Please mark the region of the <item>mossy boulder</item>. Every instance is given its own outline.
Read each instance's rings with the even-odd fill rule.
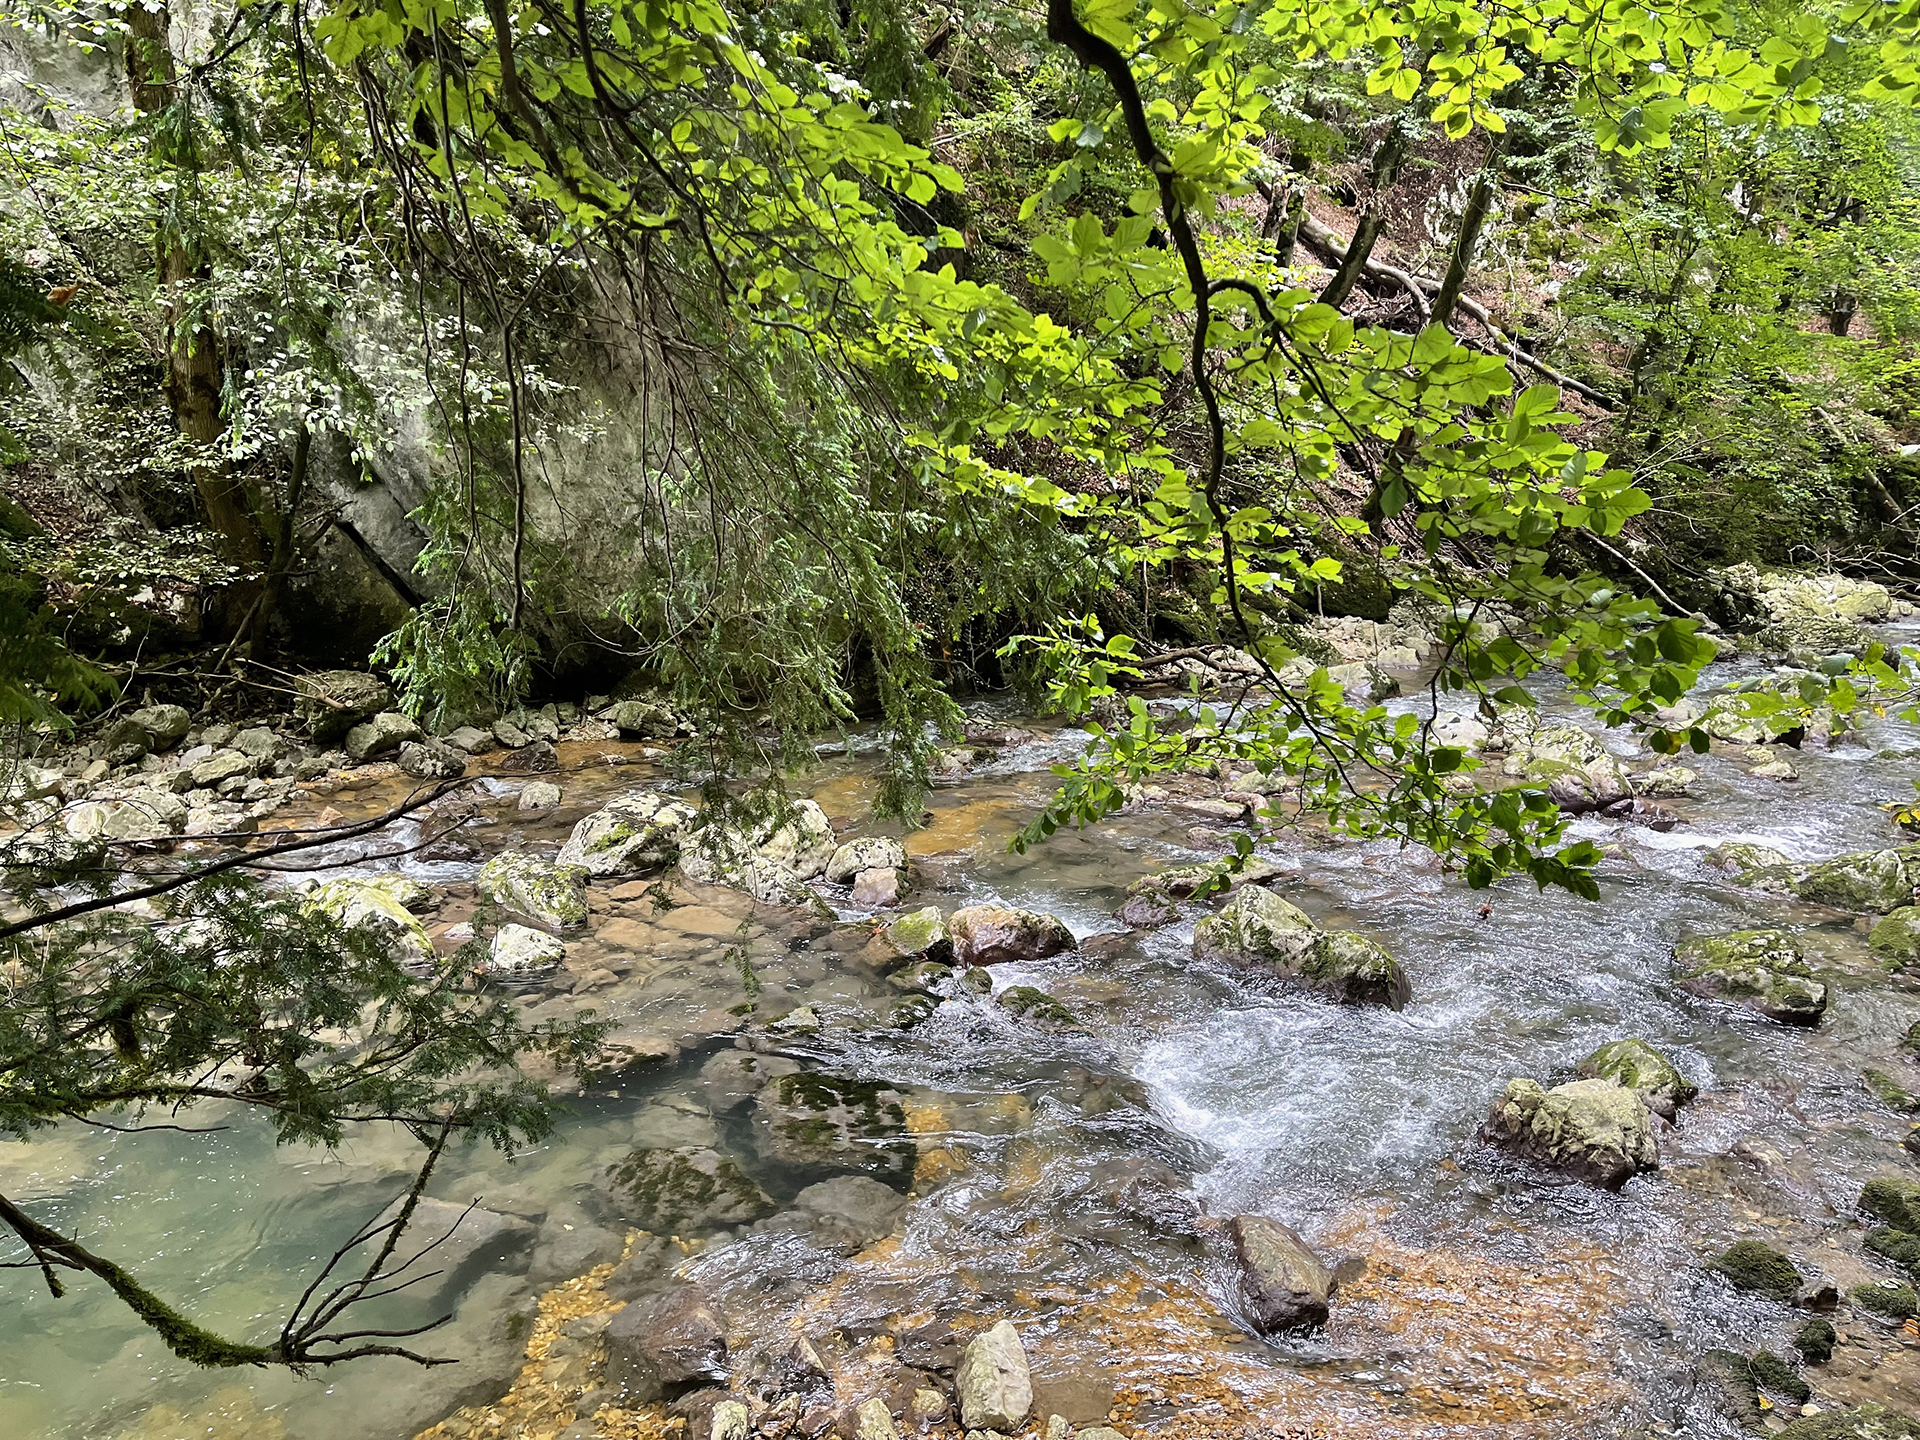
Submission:
[[[1825,1364],[1831,1359],[1834,1346],[1837,1340],[1837,1332],[1831,1322],[1821,1317],[1812,1317],[1800,1326],[1792,1338],[1792,1345],[1808,1364]]]
[[[709,1148],[687,1147],[670,1149],[637,1149],[607,1170],[603,1185],[621,1219],[661,1234],[695,1234],[752,1222],[775,1212],[776,1202],[731,1159]]]
[[[1811,1387],[1787,1360],[1764,1350],[1749,1357],[1750,1373],[1761,1388],[1786,1398],[1796,1405],[1804,1405],[1811,1397]]]
[[[887,925],[884,932],[886,941],[903,961],[924,960],[946,965],[954,959],[954,946],[944,918],[937,907],[928,906],[897,918]]]
[[[1384,947],[1354,932],[1323,930],[1299,909],[1263,887],[1249,885],[1237,891],[1220,912],[1200,920],[1195,929],[1192,951],[1195,960],[1262,968],[1290,985],[1348,1004],[1378,1003],[1399,1011],[1411,998],[1411,988],[1403,969]]]
[[[1920,1235],[1920,1182],[1884,1177],[1867,1181],[1857,1203],[1859,1209],[1897,1230]]]
[[[1916,1277],[1920,1279],[1920,1235],[1889,1227],[1882,1227],[1869,1232],[1863,1244],[1866,1250],[1908,1270]]]
[[[1571,813],[1582,813],[1611,805],[1630,797],[1634,788],[1623,764],[1597,738],[1574,726],[1545,726],[1514,739],[1515,747],[1502,764],[1502,775],[1544,788],[1559,807]]]
[[[1916,885],[1920,885],[1920,843],[1846,854],[1808,866],[1792,885],[1793,893],[1802,899],[1844,910],[1868,914],[1887,914],[1912,903]]]
[[[1920,970],[1920,906],[1900,905],[1874,924],[1869,935],[1869,947],[1873,954],[1890,970]]]
[[[1743,1240],[1736,1242],[1708,1264],[1707,1268],[1725,1278],[1737,1289],[1769,1298],[1784,1304],[1792,1304],[1800,1291],[1802,1279],[1799,1271],[1785,1254],[1757,1240]]]
[[[1054,997],[1032,986],[1013,986],[1001,992],[996,998],[997,1003],[1011,1014],[1041,1028],[1053,1031],[1076,1031],[1084,1029],[1071,1010]]]
[[[679,859],[682,844],[698,812],[693,806],[651,790],[637,790],[616,798],[598,811],[577,822],[560,852],[558,863],[579,868],[594,878],[664,869]]]
[[[910,1175],[916,1159],[898,1092],[872,1081],[813,1072],[800,1072],[777,1077],[754,1095],[754,1132],[762,1159],[803,1172],[864,1172],[887,1180]]]
[[[1653,1112],[1670,1121],[1675,1119],[1679,1107],[1697,1096],[1697,1088],[1685,1079],[1667,1057],[1642,1039],[1628,1038],[1604,1044],[1580,1063],[1578,1074],[1584,1078],[1609,1079],[1637,1093]]]
[[[1580,1080],[1548,1090],[1530,1078],[1511,1079],[1489,1114],[1482,1137],[1514,1154],[1552,1167],[1603,1188],[1617,1190],[1633,1175],[1659,1167],[1658,1147],[1647,1105],[1636,1093],[1607,1079]]]
[[[1731,877],[1737,885],[1785,891],[1791,886],[1793,861],[1786,854],[1770,847],[1750,842],[1728,841],[1715,846],[1703,855],[1702,863]]]
[[[408,907],[425,904],[431,897],[425,886],[406,877],[397,875],[371,878],[341,878],[321,883],[305,894],[301,907],[310,914],[322,915],[345,929],[373,936],[389,957],[409,970],[424,974],[435,966],[435,950],[422,923]]]
[[[523,851],[504,851],[485,864],[478,875],[480,898],[557,930],[583,929],[588,921],[587,872],[577,865],[552,863]]]
[[[1694,937],[1681,943],[1675,950],[1681,988],[1695,994],[1740,1003],[1782,1024],[1816,1025],[1829,1004],[1826,984],[1814,979],[1801,951],[1785,931],[1768,929],[1737,931],[1722,935]]]
[[[1775,1434],[1774,1440],[1920,1440],[1920,1421],[1874,1404],[1869,1404],[1842,1411],[1829,1411],[1813,1416],[1797,1419]]]
[[[1849,1298],[1856,1307],[1870,1312],[1885,1320],[1897,1322],[1911,1318],[1920,1312],[1920,1302],[1912,1285],[1904,1281],[1883,1280],[1878,1282],[1855,1286],[1849,1293]]]
[[[1070,928],[1053,916],[1017,908],[994,905],[975,905],[956,911],[947,923],[958,964],[970,966],[990,966],[1001,963],[1037,961],[1078,947]]]
[[[1920,1100],[1910,1093],[1892,1076],[1881,1070],[1869,1068],[1862,1072],[1863,1083],[1871,1096],[1880,1104],[1896,1111],[1909,1112],[1920,1110]]]

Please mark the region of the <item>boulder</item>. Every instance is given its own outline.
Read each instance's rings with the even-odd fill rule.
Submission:
[[[1799,1352],[1807,1364],[1825,1364],[1831,1360],[1834,1346],[1838,1336],[1835,1328],[1830,1321],[1819,1317],[1809,1319],[1798,1328],[1791,1340],[1792,1347]]]
[[[343,747],[348,757],[356,761],[363,761],[398,749],[407,742],[418,742],[422,737],[422,730],[412,718],[400,712],[386,711],[377,714],[351,728],[346,735]]]
[[[265,725],[239,730],[232,739],[230,746],[253,760],[271,762],[287,752],[288,744]]]
[[[577,823],[559,854],[560,863],[578,867],[595,878],[661,869],[675,862],[697,812],[693,806],[654,791],[642,789],[622,795]]]
[[[391,959],[411,971],[430,972],[436,964],[434,948],[420,920],[411,911],[408,905],[420,903],[426,887],[405,877],[395,875],[375,878],[339,878],[317,885],[304,896],[301,907],[310,913],[325,916],[344,929],[374,936]]]
[[[96,743],[96,753],[111,766],[130,765],[148,753],[150,747],[148,734],[139,722],[128,716],[122,716],[109,724],[100,734]]]
[[[866,1176],[845,1174],[804,1188],[794,1199],[794,1208],[809,1218],[811,1239],[820,1247],[851,1254],[891,1234],[908,1202],[905,1196],[880,1181]]]
[[[902,961],[923,959],[949,965],[954,959],[954,947],[945,921],[937,907],[930,906],[892,920],[884,930],[884,939]]]
[[[860,908],[876,909],[895,905],[904,900],[911,890],[910,872],[903,868],[873,868],[857,872],[851,882],[850,904]]]
[[[183,833],[188,819],[188,805],[178,795],[160,789],[141,789],[128,794],[105,815],[101,833],[106,839],[129,842],[148,842],[168,839]]]
[[[733,1160],[710,1148],[687,1147],[667,1149],[637,1149],[607,1170],[604,1185],[621,1219],[656,1233],[692,1236],[759,1220],[777,1209],[773,1201]]]
[[[1803,899],[1845,910],[1870,914],[1885,914],[1913,902],[1915,887],[1920,884],[1920,844],[1909,844],[1880,850],[1843,855],[1808,866],[1792,883],[1793,893]]]
[[[970,966],[989,966],[1000,963],[1034,961],[1077,948],[1075,938],[1066,925],[1055,917],[1021,909],[994,905],[977,905],[956,911],[947,923],[958,964]]]
[[[1589,733],[1572,726],[1543,726],[1514,738],[1515,747],[1502,763],[1502,774],[1546,789],[1557,805],[1570,813],[1582,813],[1612,805],[1632,795],[1632,783],[1621,761]]]
[[[605,1383],[619,1396],[621,1405],[638,1408],[726,1378],[728,1350],[724,1324],[709,1302],[692,1285],[676,1284],[632,1301],[616,1314],[604,1332],[606,1349]]]
[[[601,711],[601,718],[614,725],[624,739],[649,740],[665,740],[692,733],[692,725],[669,705],[641,699],[630,699],[618,702]]]
[[[1678,1108],[1697,1096],[1697,1088],[1685,1079],[1667,1057],[1642,1039],[1626,1038],[1601,1046],[1581,1062],[1578,1071],[1580,1077],[1607,1079],[1637,1093],[1654,1113],[1671,1122],[1676,1119]]]
[[[824,870],[824,878],[832,884],[848,884],[860,872],[874,869],[903,870],[908,867],[908,856],[899,841],[884,837],[865,837],[841,844],[831,853]]]
[[[390,710],[394,697],[390,688],[376,677],[358,671],[336,670],[307,675],[296,680],[296,714],[306,725],[315,744],[327,745],[345,735],[351,728],[381,712]]]
[[[1334,1283],[1332,1273],[1292,1229],[1262,1215],[1235,1216],[1227,1225],[1240,1266],[1242,1300],[1257,1332],[1266,1335],[1319,1326],[1326,1321]]]
[[[1702,864],[1734,876],[1739,883],[1746,884],[1760,872],[1785,872],[1793,863],[1786,854],[1770,847],[1751,842],[1727,841],[1714,847],[1703,855]],[[1784,877],[1780,888],[1786,888]]]
[[[996,998],[997,1003],[1010,1014],[1042,1029],[1057,1032],[1080,1031],[1085,1029],[1070,1010],[1053,996],[1032,986],[1013,986],[1001,992]]]
[[[1401,1010],[1411,997],[1410,985],[1399,963],[1378,943],[1352,932],[1323,930],[1300,910],[1261,886],[1247,886],[1236,892],[1221,911],[1196,924],[1192,952],[1195,960],[1259,967],[1296,988],[1317,993],[1344,1004],[1378,1003]]]
[[[559,770],[559,760],[553,745],[546,740],[535,740],[512,750],[497,761],[495,767],[500,773],[519,775],[550,773]]]
[[[1785,1254],[1757,1240],[1737,1241],[1709,1263],[1707,1268],[1729,1281],[1736,1289],[1765,1296],[1785,1305],[1792,1305],[1800,1291],[1802,1279],[1799,1271]]]
[[[1784,931],[1768,929],[1740,931],[1685,940],[1675,950],[1681,988],[1695,994],[1740,1003],[1782,1024],[1816,1025],[1829,1004],[1827,987],[1813,977],[1801,951]]]
[[[955,1373],[955,1388],[962,1426],[968,1430],[988,1430],[1006,1433],[1019,1432],[1032,1408],[1033,1396],[1029,1365],[1017,1330],[1004,1318],[968,1342]]]
[[[427,739],[402,743],[398,748],[397,762],[401,771],[412,778],[430,780],[455,778],[465,773],[467,760],[462,753],[441,741]]]
[[[216,788],[229,780],[245,777],[251,773],[252,763],[248,757],[235,750],[225,749],[217,751],[189,767],[194,788]]]
[[[1511,1079],[1489,1114],[1483,1137],[1521,1157],[1545,1164],[1603,1188],[1617,1190],[1635,1174],[1659,1167],[1658,1148],[1647,1104],[1634,1092],[1606,1079],[1579,1080],[1547,1090],[1530,1078]]]
[[[1869,949],[1889,968],[1895,970],[1920,969],[1920,906],[1904,905],[1895,908],[1873,926],[1869,934]]]
[[[489,978],[505,982],[525,982],[544,978],[558,968],[565,958],[565,943],[544,931],[510,923],[501,927],[492,940],[486,970]]]
[[[1690,768],[1679,765],[1666,765],[1654,769],[1631,779],[1634,794],[1652,799],[1682,798],[1689,795],[1692,786],[1698,782],[1698,773]]]
[[[586,872],[578,866],[548,862],[523,851],[505,851],[486,863],[479,873],[478,886],[481,899],[537,921],[550,928],[564,931],[584,928],[588,918]]]
[[[874,1082],[822,1073],[800,1072],[777,1076],[754,1095],[753,1127],[759,1152],[765,1161],[803,1171],[864,1172],[886,1178],[902,1178],[912,1173],[916,1157],[898,1092]]]
[[[470,725],[461,725],[448,732],[443,738],[448,745],[468,754],[476,754],[491,748],[496,744],[490,731],[480,729]]]
[[[191,726],[191,715],[182,705],[160,704],[145,707],[133,711],[129,718],[143,729],[150,750],[158,752],[169,750],[186,736]]]
[[[523,785],[518,797],[516,808],[519,813],[527,814],[542,813],[558,808],[562,801],[562,792],[559,786],[551,782],[535,780]]]
[[[803,882],[821,875],[837,846],[828,819],[815,801],[802,800],[784,815],[744,824],[721,820],[710,823],[684,840],[680,862],[683,873],[695,883],[725,885],[742,890],[765,903],[807,904],[811,897]]]

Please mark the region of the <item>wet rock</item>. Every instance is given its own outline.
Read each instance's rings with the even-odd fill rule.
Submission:
[[[835,884],[848,884],[860,872],[873,869],[904,870],[908,865],[908,856],[899,841],[882,837],[867,837],[841,844],[832,853],[825,866],[824,879]]]
[[[1681,988],[1698,995],[1740,1003],[1782,1024],[1816,1025],[1828,1006],[1827,985],[1814,979],[1803,955],[1785,931],[1776,930],[1750,930],[1688,939],[1675,948]]]
[[[1902,1415],[1876,1404],[1868,1404],[1843,1411],[1830,1411],[1796,1420],[1775,1433],[1775,1440],[1920,1440],[1920,1420]]]
[[[1797,782],[1800,777],[1792,765],[1783,759],[1772,759],[1755,765],[1747,772],[1752,777],[1784,783]]]
[[[955,975],[952,967],[938,962],[921,960],[888,975],[887,984],[893,989],[925,995],[935,995]]]
[[[664,868],[678,861],[683,843],[698,812],[693,806],[651,790],[635,790],[619,797],[577,823],[560,851],[559,863],[578,867],[593,877],[640,873]]]
[[[1830,1321],[1815,1316],[1806,1321],[1794,1334],[1791,1343],[1808,1364],[1825,1364],[1831,1359],[1837,1333]]]
[[[954,1379],[962,1426],[969,1430],[1018,1431],[1032,1408],[1032,1385],[1028,1363],[1020,1337],[1011,1323],[1003,1319],[975,1338],[965,1348]]]
[[[1659,1154],[1648,1107],[1636,1093],[1607,1080],[1580,1080],[1548,1090],[1530,1078],[1511,1079],[1490,1113],[1483,1134],[1486,1139],[1522,1157],[1546,1164],[1600,1187],[1617,1190],[1633,1175],[1659,1167]]]
[[[401,771],[412,778],[430,780],[457,778],[465,772],[466,762],[464,755],[438,740],[407,741],[400,745],[396,758]]]
[[[977,905],[956,911],[948,922],[957,963],[969,966],[989,966],[1000,963],[1037,961],[1075,948],[1076,940],[1066,925],[1055,917],[1021,909],[992,905]]]
[[[1717,1410],[1743,1431],[1757,1431],[1762,1428],[1763,1412],[1760,1407],[1757,1383],[1745,1357],[1731,1350],[1711,1349],[1701,1355],[1700,1368],[1704,1392],[1717,1401]]]
[[[1787,855],[1770,847],[1754,843],[1731,841],[1719,845],[1706,852],[1702,858],[1702,864],[1733,876],[1742,883],[1748,883],[1743,877],[1765,872],[1780,872],[1789,869],[1792,863]]]
[[[1256,885],[1238,890],[1222,910],[1196,924],[1192,952],[1195,960],[1261,967],[1291,985],[1346,1004],[1384,1004],[1398,1011],[1411,999],[1410,985],[1399,963],[1379,944],[1353,932],[1323,930],[1301,911],[1273,893]]]
[[[1257,1332],[1267,1335],[1313,1327],[1326,1323],[1333,1286],[1333,1274],[1294,1231],[1274,1220],[1258,1215],[1235,1216],[1227,1225],[1241,1269],[1241,1295]]]
[[[1880,1104],[1890,1109],[1901,1112],[1910,1112],[1920,1108],[1920,1101],[1891,1076],[1878,1069],[1868,1068],[1862,1072],[1863,1083],[1871,1096]]]
[[[850,900],[854,906],[865,908],[881,908],[897,904],[905,898],[911,889],[908,870],[901,868],[873,868],[858,872],[853,878]]]
[[[398,749],[405,743],[418,741],[423,737],[419,725],[410,717],[401,712],[381,712],[347,731],[343,747],[350,760],[363,761]]]
[[[1684,798],[1690,794],[1692,786],[1698,782],[1698,772],[1684,766],[1670,765],[1659,767],[1631,780],[1632,787],[1636,795],[1654,799]]]
[[[954,960],[954,946],[946,924],[938,908],[929,906],[898,918],[889,923],[884,933],[886,942],[902,960],[920,959],[947,964]]]
[[[434,949],[422,923],[408,908],[429,895],[420,883],[398,875],[374,878],[340,878],[317,885],[305,895],[301,907],[310,913],[326,916],[342,928],[372,936],[390,958],[410,970],[429,973],[436,964]]]
[[[559,786],[551,782],[535,780],[527,783],[523,786],[518,797],[516,809],[521,814],[542,813],[558,808],[562,801],[562,792]]]
[[[1708,1264],[1708,1269],[1724,1277],[1737,1289],[1771,1298],[1782,1304],[1791,1305],[1799,1293],[1802,1279],[1799,1271],[1785,1254],[1757,1240],[1742,1240],[1735,1243]]]
[[[905,1197],[880,1181],[864,1176],[841,1176],[806,1187],[795,1197],[794,1208],[808,1217],[812,1240],[821,1248],[853,1253],[891,1234],[908,1202]]]
[[[185,738],[191,725],[191,716],[183,706],[169,704],[160,704],[137,709],[128,717],[143,730],[149,748],[160,753],[168,750]]]
[[[490,978],[505,982],[527,982],[550,975],[565,960],[566,948],[564,942],[546,932],[521,925],[510,923],[501,927],[491,942],[487,973]]]
[[[1163,890],[1147,886],[1145,882],[1136,882],[1129,889],[1129,896],[1115,913],[1115,919],[1130,929],[1156,929],[1172,923],[1179,918],[1179,907],[1174,898]]]
[[[1920,845],[1904,845],[1880,850],[1843,855],[1808,866],[1791,887],[1800,898],[1841,909],[1870,914],[1885,914],[1913,902],[1915,886],[1920,884]]]
[[[495,763],[501,774],[522,775],[551,773],[559,769],[558,755],[552,744],[544,740],[536,740],[514,749]]]
[[[522,851],[506,851],[486,863],[479,872],[478,887],[481,899],[535,920],[549,928],[565,931],[584,927],[588,919],[586,872],[578,866],[549,862]]]
[[[613,1318],[605,1333],[607,1350],[606,1379],[629,1407],[653,1403],[726,1378],[728,1353],[724,1324],[709,1302],[692,1286],[678,1285],[632,1301]]]
[[[1678,1108],[1696,1096],[1697,1088],[1685,1079],[1667,1057],[1642,1039],[1627,1038],[1601,1046],[1581,1062],[1578,1071],[1580,1077],[1609,1079],[1637,1093],[1654,1113],[1671,1122],[1676,1119]]]
[[[1920,969],[1920,906],[1909,905],[1897,906],[1883,919],[1874,924],[1869,934],[1869,949],[1891,970]]]
[[[639,1020],[628,1020],[617,1025],[604,1038],[598,1052],[588,1066],[589,1073],[596,1083],[621,1083],[636,1074],[668,1068],[677,1063],[681,1048],[673,1039],[644,1028]]]
[[[1883,1177],[1867,1181],[1857,1203],[1861,1210],[1897,1230],[1920,1235],[1920,1182]]]
[[[697,1234],[760,1220],[777,1208],[769,1196],[729,1158],[710,1148],[687,1147],[672,1149],[638,1149],[606,1171],[605,1184],[621,1218],[648,1230],[664,1234]]]
[[[1901,1322],[1920,1313],[1920,1302],[1912,1285],[1903,1281],[1884,1279],[1878,1282],[1855,1286],[1847,1296],[1855,1306],[1888,1321]]]
[[[1586,813],[1631,797],[1632,785],[1624,766],[1599,740],[1574,726],[1542,726],[1513,738],[1514,748],[1502,763],[1501,774],[1546,789],[1556,804],[1569,813]]]
[[[681,869],[695,883],[724,885],[739,889],[765,903],[807,905],[816,899],[803,883],[821,874],[836,846],[830,823],[815,801],[799,801],[787,815],[744,824],[728,821],[709,824],[689,837],[682,846]]]
[[[741,1400],[725,1399],[717,1402],[712,1408],[709,1424],[706,1428],[707,1440],[746,1440],[751,1430],[751,1416],[747,1406]]]
[[[858,1171],[889,1178],[910,1175],[916,1158],[898,1093],[874,1082],[826,1074],[803,1072],[780,1076],[759,1090],[754,1097],[754,1128],[759,1151],[765,1160],[805,1171]]]
[[[358,671],[336,670],[307,675],[295,681],[296,713],[316,743],[324,745],[339,739],[352,727],[391,707],[394,697],[390,688],[376,677]]]
[[[1769,1352],[1761,1351],[1749,1357],[1749,1369],[1760,1388],[1785,1397],[1797,1405],[1806,1403],[1811,1398],[1811,1389],[1788,1362]]]
[[[996,997],[997,1003],[1011,1014],[1042,1029],[1058,1032],[1079,1031],[1084,1029],[1070,1009],[1051,995],[1032,986],[1015,986],[1003,991]]]

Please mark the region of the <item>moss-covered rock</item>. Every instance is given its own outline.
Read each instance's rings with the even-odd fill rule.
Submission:
[[[1812,1317],[1800,1326],[1792,1338],[1792,1345],[1808,1364],[1824,1364],[1830,1360],[1837,1337],[1837,1332],[1831,1322],[1821,1317]]]
[[[1627,1038],[1603,1045],[1580,1063],[1578,1073],[1584,1078],[1608,1079],[1638,1093],[1652,1111],[1670,1121],[1675,1119],[1679,1107],[1697,1096],[1697,1088],[1685,1079],[1667,1057],[1642,1039]]]
[[[803,1172],[858,1171],[889,1179],[910,1175],[916,1158],[898,1093],[872,1081],[819,1073],[803,1072],[780,1076],[757,1092],[754,1101],[754,1128],[762,1158]]]
[[[1302,912],[1275,894],[1256,885],[1238,890],[1222,910],[1196,924],[1192,953],[1196,960],[1259,967],[1297,987],[1349,1004],[1384,1004],[1398,1011],[1411,997],[1410,985],[1399,963],[1378,943],[1353,932],[1323,930]]]
[[[578,866],[552,863],[523,851],[504,851],[485,864],[478,875],[478,887],[481,899],[537,921],[552,929],[575,930],[585,927],[588,919],[587,872]]]
[[[1717,1401],[1717,1410],[1744,1432],[1761,1428],[1764,1413],[1761,1408],[1757,1382],[1746,1357],[1730,1350],[1712,1349],[1701,1355],[1700,1368],[1705,1393]]]
[[[1874,925],[1869,935],[1869,946],[1873,954],[1891,971],[1920,970],[1920,906],[1899,905]]]
[[[1920,1110],[1920,1100],[1910,1093],[1892,1076],[1881,1070],[1869,1068],[1862,1072],[1863,1083],[1871,1096],[1880,1104],[1897,1111],[1906,1112]]]
[[[1760,1387],[1774,1394],[1786,1397],[1796,1405],[1805,1404],[1811,1397],[1811,1387],[1788,1361],[1769,1352],[1761,1351],[1749,1357],[1750,1372]]]
[[[1920,1421],[1873,1404],[1842,1411],[1829,1411],[1813,1416],[1797,1419],[1775,1434],[1775,1440],[1920,1440]]]
[[[1920,1312],[1920,1306],[1913,1286],[1909,1283],[1890,1280],[1856,1286],[1848,1294],[1855,1306],[1891,1321],[1903,1321]]]
[[[435,966],[435,950],[422,923],[408,907],[423,904],[431,897],[425,886],[404,876],[393,875],[373,878],[343,877],[317,885],[304,896],[301,907],[310,914],[323,915],[343,929],[360,932],[375,938],[388,956],[411,971],[426,972]]]
[[[1863,1243],[1866,1250],[1906,1269],[1920,1278],[1920,1235],[1889,1227],[1881,1227],[1870,1232]]]
[[[1580,814],[1616,803],[1632,795],[1632,783],[1623,764],[1597,738],[1574,726],[1546,726],[1511,737],[1514,748],[1502,763],[1502,775],[1545,788],[1561,809]]]
[[[671,1149],[637,1149],[607,1170],[604,1186],[621,1219],[660,1234],[697,1234],[763,1219],[777,1208],[771,1197],[732,1160],[709,1148],[688,1147]]]
[[[1828,988],[1813,977],[1801,951],[1786,932],[1778,930],[1748,930],[1713,936],[1700,936],[1684,941],[1675,949],[1681,987],[1695,994],[1742,1003],[1783,1024],[1816,1025],[1828,1006]]]
[[[1870,914],[1888,914],[1912,902],[1916,885],[1920,885],[1920,844],[1909,844],[1878,850],[1846,854],[1808,866],[1793,885],[1793,893],[1803,899],[1849,911]]]
[[[884,933],[886,941],[903,961],[923,960],[945,964],[951,963],[954,957],[954,948],[945,921],[938,908],[930,906],[899,917],[888,924]]]
[[[1920,1235],[1920,1182],[1884,1177],[1867,1181],[1857,1202],[1860,1209],[1893,1229]]]
[[[1647,1106],[1636,1093],[1606,1079],[1580,1080],[1548,1090],[1531,1078],[1511,1079],[1490,1112],[1482,1134],[1487,1140],[1518,1155],[1548,1165],[1604,1188],[1617,1190],[1635,1174],[1659,1167],[1659,1153]]]
[[[1799,1271],[1785,1254],[1757,1240],[1742,1240],[1735,1243],[1708,1264],[1707,1268],[1727,1279],[1736,1289],[1764,1296],[1784,1304],[1792,1304],[1799,1292],[1802,1278]]]
[[[577,823],[559,853],[559,864],[577,867],[593,877],[633,874],[664,868],[678,861],[682,844],[698,812],[693,806],[651,790],[637,790],[621,796]]]
[[[1051,995],[1032,986],[1013,986],[1001,992],[996,998],[998,1004],[1014,1016],[1045,1029],[1056,1031],[1071,1031],[1084,1029],[1071,1010]]]

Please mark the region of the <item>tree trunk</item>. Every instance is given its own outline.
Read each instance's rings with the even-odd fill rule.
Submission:
[[[196,450],[188,466],[210,524],[226,560],[255,569],[266,556],[255,500],[229,466],[211,453],[226,429],[219,405],[225,372],[216,335],[188,303],[187,290],[207,273],[190,251],[175,218],[164,214],[155,226],[156,274],[166,313],[167,395],[178,429]],[[164,5],[150,10],[137,3],[126,8],[129,33],[124,57],[132,103],[143,114],[153,116],[174,102],[177,74],[170,48],[170,17]]]
[[[1463,291],[1493,197],[1501,150],[1500,137],[1496,136],[1467,196],[1458,233],[1440,289],[1433,303],[1433,321],[1450,329],[1452,315]]]
[[[1406,136],[1396,116],[1375,150],[1371,164],[1371,192],[1366,207],[1358,220],[1344,259],[1319,297],[1320,302],[1338,308],[1348,298],[1366,265],[1376,241],[1386,222],[1380,202],[1384,192],[1391,188],[1406,150]]]

